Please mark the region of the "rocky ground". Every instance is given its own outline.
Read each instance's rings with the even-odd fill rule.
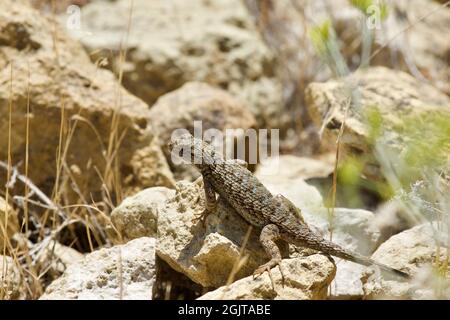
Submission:
[[[360,67],[366,39],[360,29],[364,16],[354,1],[313,1],[197,0],[149,1],[108,0],[60,1],[55,8],[46,0],[4,0],[0,1],[0,213],[0,299],[406,299],[450,299],[449,237],[450,189],[450,93],[449,41],[450,9],[433,0],[387,1],[388,13],[370,43],[372,58],[368,66]],[[175,166],[166,147],[175,129],[184,128],[192,132],[196,121],[202,121],[203,129],[280,129],[280,156],[248,167],[272,193],[284,195],[300,208],[307,223],[324,236],[344,247],[411,274],[411,281],[384,278],[376,268],[362,266],[306,249],[283,245],[283,279],[277,267],[272,270],[273,283],[267,273],[253,280],[252,272],[268,259],[259,242],[259,230],[253,229],[231,208],[220,199],[216,213],[208,216],[204,225],[193,220],[204,209],[205,201],[200,174],[189,165]],[[333,28],[318,39],[311,36],[326,17]],[[245,141],[245,135],[236,133],[236,141]]]

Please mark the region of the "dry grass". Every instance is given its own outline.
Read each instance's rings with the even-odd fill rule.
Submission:
[[[103,144],[99,133],[91,122],[80,113],[70,116],[65,108],[66,104],[61,94],[59,98],[60,122],[58,145],[56,149],[55,178],[52,194],[48,196],[29,179],[29,172],[34,169],[29,167],[30,144],[33,138],[30,134],[31,111],[30,78],[32,71],[28,63],[27,110],[25,137],[25,155],[23,173],[15,165],[11,153],[12,116],[14,108],[14,62],[10,63],[11,80],[10,85],[8,144],[8,156],[7,163],[0,163],[0,170],[5,170],[7,184],[4,195],[6,202],[10,204],[14,203],[21,219],[20,232],[22,239],[11,242],[6,232],[10,218],[6,211],[6,219],[0,223],[2,237],[6,240],[2,250],[3,267],[6,272],[6,254],[10,255],[19,271],[26,291],[24,296],[29,299],[37,299],[42,295],[46,287],[54,278],[53,263],[58,260],[54,253],[55,240],[77,249],[82,252],[90,252],[104,246],[109,246],[117,242],[122,242],[120,235],[111,223],[109,215],[112,210],[123,198],[122,179],[119,164],[119,150],[127,131],[120,128],[120,120],[123,68],[127,54],[126,45],[131,26],[131,21],[134,4],[131,0],[127,33],[125,35],[119,52],[120,62],[116,71],[117,81],[114,92],[115,102],[112,113],[110,131],[107,145]],[[97,177],[102,183],[102,196],[100,200],[85,196],[86,185],[78,185],[67,159],[71,142],[81,123],[91,128],[101,145],[98,153],[103,155],[105,164],[102,170],[96,169]],[[59,26],[55,20],[57,6],[55,0],[51,0],[54,26],[52,31],[54,59],[57,70],[56,83],[62,78],[63,67],[60,63],[58,40]],[[5,289],[10,278],[7,273],[2,271],[0,290],[0,299],[9,298]],[[106,226],[112,227],[113,234],[108,234],[104,231]],[[23,194],[10,194],[21,189]],[[69,197],[69,193],[76,194],[78,198]],[[24,188],[15,188],[21,183]],[[120,280],[119,287],[123,286]]]

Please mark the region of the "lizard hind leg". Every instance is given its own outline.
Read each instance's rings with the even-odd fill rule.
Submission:
[[[258,267],[253,274],[254,278],[259,276],[267,271],[269,275],[273,289],[275,287],[271,272],[271,268],[272,268],[278,265],[283,281],[284,279],[284,275],[280,264],[282,260],[281,254],[280,250],[275,241],[279,239],[280,235],[278,227],[274,224],[269,224],[264,227],[260,235],[260,241],[263,247],[267,254],[270,258],[269,262],[266,263]]]

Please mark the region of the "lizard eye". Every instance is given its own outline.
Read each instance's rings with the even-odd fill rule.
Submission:
[[[183,157],[184,151],[182,147],[179,151],[179,156],[182,157]]]

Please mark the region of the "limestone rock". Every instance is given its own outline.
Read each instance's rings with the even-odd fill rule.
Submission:
[[[157,232],[158,208],[169,198],[174,196],[175,191],[164,187],[152,187],[144,190],[133,196],[126,198],[111,214],[111,219],[114,225],[125,241],[131,240],[141,237],[155,237]]]
[[[225,91],[200,82],[190,82],[183,85],[181,88],[160,97],[150,110],[150,116],[154,124],[155,130],[158,134],[162,145],[164,146],[171,141],[171,136],[175,130],[181,128],[194,132],[194,121],[201,121],[201,128],[204,132],[209,129],[216,129],[222,131],[229,129],[242,129],[244,130],[256,127],[256,122],[252,114],[245,105]]]
[[[271,157],[263,161],[259,164],[255,174],[259,176],[273,176],[273,178],[278,175],[286,179],[299,179],[306,180],[316,178],[325,178],[332,174],[334,167],[333,159],[329,157],[325,157],[321,159],[293,156],[295,155],[281,155],[278,157]]]
[[[223,286],[200,297],[199,300],[219,300],[223,299],[236,300],[251,300],[255,299],[272,300],[292,300],[296,299],[305,300],[327,299],[327,289],[335,274],[336,268],[332,262],[326,257],[320,254],[316,254],[307,257],[290,259],[286,259],[282,261],[281,266],[285,277],[284,282],[278,268],[273,268],[271,271],[275,286],[275,289],[272,285],[269,275],[265,273],[261,276],[255,279],[251,276],[239,280],[227,286]]]
[[[5,237],[10,239],[15,233],[19,231],[19,224],[17,214],[13,208],[8,204],[6,203],[5,199],[0,196],[0,247],[3,251],[3,248],[5,244]],[[6,245],[7,253],[8,251],[8,245]],[[5,230],[6,234],[3,233],[3,230]]]
[[[86,198],[97,197],[103,182],[109,183],[111,179],[112,171],[118,170],[125,182],[123,187],[150,187],[162,182],[169,186],[171,177],[157,177],[169,174],[169,170],[156,172],[152,180],[147,179],[147,175],[139,176],[144,170],[135,168],[152,163],[152,168],[168,166],[163,157],[147,156],[148,161],[143,161],[139,152],[139,163],[134,162],[138,152],[150,145],[159,145],[154,140],[153,133],[147,128],[148,108],[146,104],[130,94],[120,86],[111,72],[100,69],[92,63],[80,44],[64,32],[64,28],[54,26],[56,22],[33,9],[23,1],[4,0],[0,4],[0,112],[0,132],[8,132],[8,104],[12,103],[12,122],[11,149],[13,165],[25,158],[26,130],[27,118],[30,123],[30,154],[29,163],[31,180],[44,190],[51,190],[56,178],[56,151],[60,142],[61,120],[63,124],[62,149],[67,148],[64,161],[67,165],[61,172],[62,177],[70,176],[69,181],[78,185]],[[1,134],[0,139],[0,159],[6,159],[8,135]],[[118,158],[117,165],[107,170],[107,164],[116,154]],[[27,114],[27,104],[28,90],[30,101],[30,114]],[[107,176],[104,181],[99,177],[98,173]],[[12,95],[9,94],[12,80]]]
[[[16,264],[12,258],[8,256],[4,256],[0,255],[0,300],[10,300],[25,299],[26,297],[25,291],[26,293],[25,283]]]
[[[244,250],[240,254],[249,226],[236,212],[220,201],[216,213],[209,215],[205,222],[205,226],[200,222],[193,223],[193,218],[204,210],[204,193],[202,185],[183,181],[177,183],[176,195],[167,201],[160,211],[158,219],[158,233],[157,254],[174,269],[186,275],[195,282],[205,287],[218,287],[227,283],[234,266],[242,259],[248,258],[240,270],[235,274],[234,279],[238,279],[252,274],[255,269],[267,260],[266,256],[259,242],[259,234],[254,229],[251,233]]]
[[[369,126],[366,121],[366,117],[371,109],[375,107],[382,118],[386,142],[391,147],[401,151],[406,139],[399,132],[399,128],[407,119],[432,113],[441,114],[445,117],[450,111],[450,98],[430,85],[418,81],[408,74],[399,71],[395,71],[382,67],[374,67],[364,71],[356,72],[344,80],[333,80],[323,83],[313,83],[308,86],[305,93],[309,111],[313,120],[323,131],[322,140],[325,148],[334,148],[338,131],[343,121],[349,96],[349,89],[353,90],[354,103],[350,105],[347,116],[345,130],[341,140],[344,153],[351,154],[370,154],[371,148],[368,142],[369,134]],[[364,172],[371,177],[379,176],[376,161],[372,159]]]
[[[413,276],[413,281],[406,282],[395,279],[386,280],[375,274],[367,274],[363,277],[364,287],[364,297],[367,299],[423,299],[450,298],[450,279],[439,276],[437,272],[431,267],[439,260],[444,267],[445,262],[448,258],[446,249],[442,247],[439,251],[437,243],[441,245],[449,242],[443,235],[446,227],[435,222],[432,224],[428,223],[420,225],[393,236],[379,247],[372,256],[372,258],[393,267],[408,273]]]
[[[49,285],[45,292],[39,299],[43,300],[66,299],[78,299],[82,300],[89,299],[152,299],[152,289],[155,279],[155,239],[144,237],[130,241],[126,244],[98,250],[87,255],[80,261],[69,266],[62,276]]]
[[[256,175],[265,186],[274,194],[282,194],[294,203],[300,209],[305,220],[314,230],[326,238],[329,238],[329,227],[330,227],[328,210],[323,205],[322,197],[316,188],[307,184],[303,179],[295,177],[286,167],[285,163],[281,163],[278,173],[273,166],[271,171],[265,171],[263,166],[256,171]],[[368,256],[374,251],[379,241],[380,232],[375,223],[375,218],[372,212],[364,210],[340,208],[336,208],[334,212],[333,221],[333,236],[332,241],[344,247],[362,254]],[[366,268],[354,263],[335,258],[337,270],[335,279],[331,285],[331,296],[334,298],[360,298],[363,294],[360,278]],[[291,166],[293,172],[300,171]]]
[[[279,128],[283,96],[282,86],[275,77],[273,67],[274,57],[260,38],[252,20],[242,3],[238,0],[189,1],[179,0],[169,2],[159,1],[135,0],[134,4],[131,25],[133,26],[127,38],[128,62],[124,68],[124,86],[133,93],[151,105],[162,95],[178,88],[188,81],[202,81],[226,90],[239,98],[250,107],[260,126]],[[73,32],[90,51],[97,52],[103,48],[103,53],[93,55],[95,60],[110,56],[110,51],[118,53],[123,43],[122,39],[127,32],[130,8],[130,1],[120,0],[115,2],[95,1],[82,8],[83,30]],[[118,68],[120,59],[118,55],[109,62],[110,69]]]

